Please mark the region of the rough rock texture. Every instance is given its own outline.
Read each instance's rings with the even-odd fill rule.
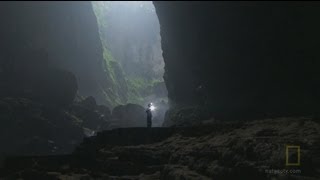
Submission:
[[[298,114],[313,114],[319,111],[318,106],[320,98],[319,70],[319,55],[318,51],[320,39],[320,25],[317,20],[320,16],[320,4],[316,2],[175,2],[155,1],[154,3],[160,24],[163,54],[165,65],[165,80],[168,91],[168,95],[173,105],[200,105],[209,106],[214,117],[221,119],[257,118],[273,117]]]
[[[0,177],[15,178],[24,177],[61,179],[72,178],[76,179],[81,177],[85,179],[159,179],[217,179],[221,180],[228,179],[272,180],[276,179],[315,180],[320,178],[320,150],[320,123],[304,116],[300,118],[280,118],[238,123],[217,123],[211,126],[203,126],[183,128],[156,128],[152,129],[142,128],[126,128],[103,132],[91,138],[87,138],[72,155],[62,156],[36,157],[14,157],[7,159],[5,166],[0,172]],[[285,151],[286,145],[299,145],[301,149],[301,165],[297,167],[285,166]],[[273,169],[297,170],[301,173],[276,174],[269,173]]]
[[[70,153],[77,143],[81,142],[83,137],[93,135],[96,131],[106,129],[108,125],[107,121],[110,117],[110,111],[107,107],[96,104],[95,99],[87,99],[82,102],[74,102],[77,93],[83,96],[93,95],[100,104],[108,104],[105,100],[103,91],[108,85],[108,79],[102,65],[102,51],[96,19],[90,2],[0,2],[0,20],[1,24],[0,33],[0,126],[0,161],[4,155],[18,154],[25,155],[42,155]]]
[[[75,97],[78,89],[76,78],[73,73],[68,72],[63,70],[52,68],[43,68],[41,72],[35,77],[28,82],[33,82],[31,90],[32,94],[31,98],[40,102],[47,105],[53,105],[59,107],[66,107],[73,103]]]
[[[47,155],[71,153],[74,149],[82,140],[86,136],[91,136],[95,134],[95,132],[108,129],[109,123],[110,113],[109,109],[104,106],[96,106],[89,108],[84,105],[87,101],[71,104],[69,108],[64,108],[60,106],[57,106],[52,103],[46,104],[20,97],[2,97],[0,101],[0,166],[4,156],[11,155]]]
[[[111,123],[110,128],[129,127],[145,127],[146,125],[146,115],[145,110],[142,106],[135,104],[134,104],[128,103],[130,104],[122,105],[118,106],[113,109],[111,117],[112,125]]]
[[[64,108],[72,104],[75,98],[78,88],[77,80],[74,74],[68,71],[54,67],[50,67],[48,64],[48,58],[44,50],[39,50],[35,51],[31,51],[29,55],[25,57],[20,57],[23,59],[16,59],[20,62],[15,62],[11,67],[0,72],[0,82],[1,86],[0,95],[2,97],[20,97],[27,98],[40,103],[44,104],[48,106],[56,106],[54,107]]]
[[[214,117],[213,119],[211,113],[210,108],[206,107],[192,106],[177,106],[175,107],[170,109],[166,112],[164,121],[162,125],[162,126],[166,127],[173,126],[192,126],[207,123],[214,121]]]
[[[36,103],[28,99],[20,98],[0,98],[0,153],[5,153],[11,155],[41,155],[71,153],[76,144],[80,143],[83,137],[84,137],[83,130],[77,118],[64,110],[51,108],[45,106],[39,103]]]
[[[70,112],[76,116],[78,118],[82,120],[82,126],[86,128],[88,128],[94,132],[108,129],[108,128],[110,121],[111,114],[109,108],[103,105],[97,105],[95,99],[91,96],[77,103],[74,103],[70,109]]]
[[[105,100],[105,96],[102,89],[107,89],[109,80],[104,71],[102,64],[103,63],[101,42],[99,36],[98,28],[96,18],[92,8],[91,2],[0,2],[0,21],[2,25],[0,29],[0,71],[13,73],[6,80],[12,81],[12,77],[16,75],[23,76],[23,74],[20,70],[21,65],[26,65],[36,67],[40,64],[46,64],[51,67],[57,67],[74,73],[78,83],[80,95],[87,96],[94,96],[97,100],[99,104],[109,104]],[[48,58],[37,58],[37,62],[32,61],[37,51],[41,51],[43,55]]]

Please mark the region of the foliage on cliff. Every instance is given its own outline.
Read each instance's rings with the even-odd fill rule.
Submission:
[[[104,90],[107,99],[113,107],[120,104],[133,103],[144,105],[148,101],[147,97],[154,96],[158,96],[154,90],[159,86],[164,86],[164,88],[159,88],[166,91],[162,76],[164,69],[164,64],[162,56],[161,43],[158,20],[151,2],[111,2],[97,1],[92,3],[95,14],[98,22],[100,38],[102,43],[103,49],[104,66],[105,72],[110,79],[110,84],[106,90]],[[167,93],[159,93],[162,95]]]

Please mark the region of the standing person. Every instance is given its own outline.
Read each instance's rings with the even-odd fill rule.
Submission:
[[[149,129],[152,125],[152,111],[151,113],[152,109],[151,110],[152,103],[150,103],[149,102],[148,107],[146,111],[147,115],[147,126]]]

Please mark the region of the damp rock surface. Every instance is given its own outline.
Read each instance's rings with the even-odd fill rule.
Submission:
[[[268,119],[237,123],[218,123],[205,128],[201,126],[174,128],[124,128],[101,132],[95,136],[84,139],[83,143],[70,155],[58,156],[28,157],[14,157],[8,158],[5,164],[5,168],[1,169],[1,176],[9,178],[16,177],[47,177],[59,179],[71,178],[104,179],[213,179],[264,179],[268,180],[275,179],[309,179],[314,180],[319,179],[319,158],[320,128],[319,121],[307,117],[291,118],[284,118]],[[300,147],[301,162],[299,167],[286,166],[286,145],[296,145]],[[294,169],[301,172],[281,175],[272,172],[272,170],[293,170]]]

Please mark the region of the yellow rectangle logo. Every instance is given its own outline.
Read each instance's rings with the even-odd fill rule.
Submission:
[[[286,166],[300,166],[300,146],[294,145],[286,145]],[[290,160],[289,159],[293,156],[290,156],[289,151],[296,151],[297,155],[297,158],[296,162],[290,162]]]

